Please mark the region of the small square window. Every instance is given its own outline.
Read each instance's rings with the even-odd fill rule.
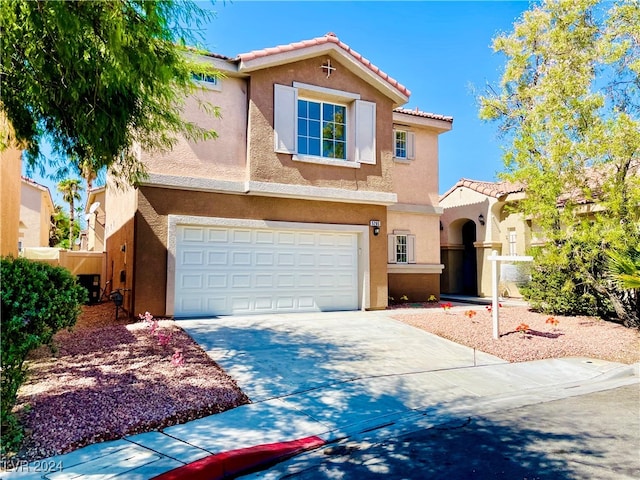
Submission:
[[[395,235],[396,257],[396,263],[408,263],[407,237],[406,235]]]
[[[407,131],[397,130],[395,132],[395,152],[394,156],[397,158],[407,159]]]
[[[192,79],[200,84],[206,88],[216,90],[220,90],[221,86],[218,78],[214,76],[200,73],[192,73]]]

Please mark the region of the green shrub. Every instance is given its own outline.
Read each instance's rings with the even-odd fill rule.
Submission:
[[[547,314],[564,315],[585,315],[605,317],[611,316],[612,312],[610,302],[593,288],[592,282],[588,280],[581,268],[580,260],[576,257],[576,253],[584,249],[584,245],[576,245],[576,241],[559,246],[548,246],[535,251],[535,261],[530,270],[531,277],[529,282],[519,289],[533,310],[540,311]],[[598,269],[598,262],[593,261],[589,268]]]
[[[81,305],[86,301],[87,291],[78,284],[75,276],[63,268],[19,258],[15,259],[9,257],[1,259],[0,281],[1,303],[0,331],[1,363],[1,409],[2,449],[3,453],[11,451],[16,448],[22,436],[17,420],[12,412],[19,388],[26,378],[25,359],[30,351],[43,344],[49,344],[57,331],[74,326],[81,309]]]

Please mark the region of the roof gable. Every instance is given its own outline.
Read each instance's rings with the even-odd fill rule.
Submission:
[[[347,69],[391,98],[397,106],[407,102],[411,92],[403,85],[398,82],[340,40],[332,32],[321,37],[294,43],[254,51],[237,55],[238,71],[248,73],[262,69],[294,62],[323,55],[330,55],[340,59]]]

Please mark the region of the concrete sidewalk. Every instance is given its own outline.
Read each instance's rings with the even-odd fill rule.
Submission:
[[[145,479],[216,453],[268,443],[288,441],[310,436],[318,436],[329,442],[356,436],[372,429],[386,428],[390,435],[405,432],[418,422],[422,425],[439,425],[462,413],[484,413],[555,400],[639,383],[639,367],[582,358],[558,359],[513,364],[421,331],[390,318],[403,312],[396,311],[378,312],[346,312],[258,316],[180,321],[180,325],[234,378],[253,403],[219,414],[167,428],[162,432],[150,432],[92,446],[39,463],[41,471],[35,472],[35,465],[24,467],[22,472],[0,474],[0,478],[115,478]],[[42,472],[44,464],[64,467],[62,471]]]

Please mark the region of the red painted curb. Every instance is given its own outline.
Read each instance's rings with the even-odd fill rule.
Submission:
[[[325,445],[326,441],[316,436],[312,436],[291,441],[259,445],[212,455],[154,477],[150,480],[180,480],[184,479],[195,480],[221,480],[278,461],[288,458],[304,451],[313,449]]]

